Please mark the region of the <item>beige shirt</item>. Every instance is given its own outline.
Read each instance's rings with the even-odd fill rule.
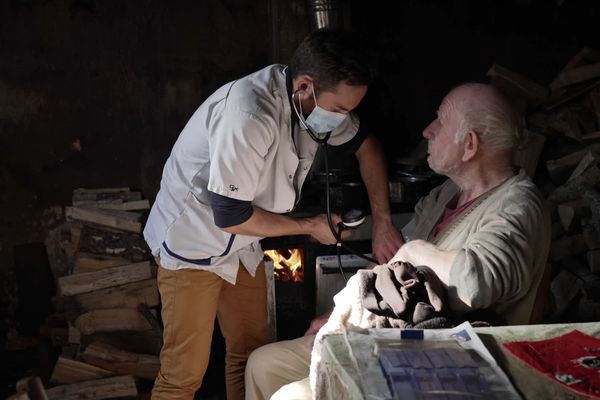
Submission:
[[[529,321],[538,287],[546,265],[550,242],[550,218],[540,193],[522,169],[518,174],[486,194],[464,211],[436,237],[431,237],[431,232],[442,214],[445,206],[459,189],[450,179],[437,188],[415,206],[414,230],[410,239],[426,239],[443,250],[460,250],[450,270],[448,299],[451,310],[460,314],[477,309],[489,308],[505,318],[509,324],[525,324]]]

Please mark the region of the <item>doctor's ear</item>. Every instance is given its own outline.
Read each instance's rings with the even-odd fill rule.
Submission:
[[[300,85],[300,90],[307,90],[308,86],[306,83],[304,83]]]

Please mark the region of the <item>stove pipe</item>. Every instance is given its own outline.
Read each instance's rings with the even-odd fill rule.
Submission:
[[[323,28],[343,28],[343,7],[342,0],[308,0],[308,7],[310,18],[311,31]]]

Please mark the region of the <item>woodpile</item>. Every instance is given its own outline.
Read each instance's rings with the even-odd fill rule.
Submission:
[[[47,321],[43,331],[61,351],[49,381],[54,387],[46,389],[47,399],[100,399],[138,397],[139,390],[148,392],[159,370],[159,354],[162,336],[158,315],[159,298],[156,281],[156,266],[141,234],[143,213],[149,208],[148,200],[142,200],[139,192],[133,192],[126,188],[94,189],[76,189],[73,194],[73,206],[65,208],[66,222],[61,228],[67,238],[60,243],[70,261],[67,274],[57,278],[57,296],[54,300],[56,312]]]
[[[546,196],[553,222],[552,241],[549,258],[553,274],[550,300],[546,315],[546,322],[600,321],[600,72],[600,52],[586,48],[570,60],[553,81],[546,87],[500,66],[493,66],[488,73],[494,84],[504,90],[514,101],[526,117],[527,146],[517,154],[517,163],[525,167]]]

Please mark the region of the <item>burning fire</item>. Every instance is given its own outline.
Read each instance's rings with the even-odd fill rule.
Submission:
[[[267,250],[263,253],[273,261],[275,279],[283,281],[303,282],[302,250],[300,249],[287,249],[283,250]]]

